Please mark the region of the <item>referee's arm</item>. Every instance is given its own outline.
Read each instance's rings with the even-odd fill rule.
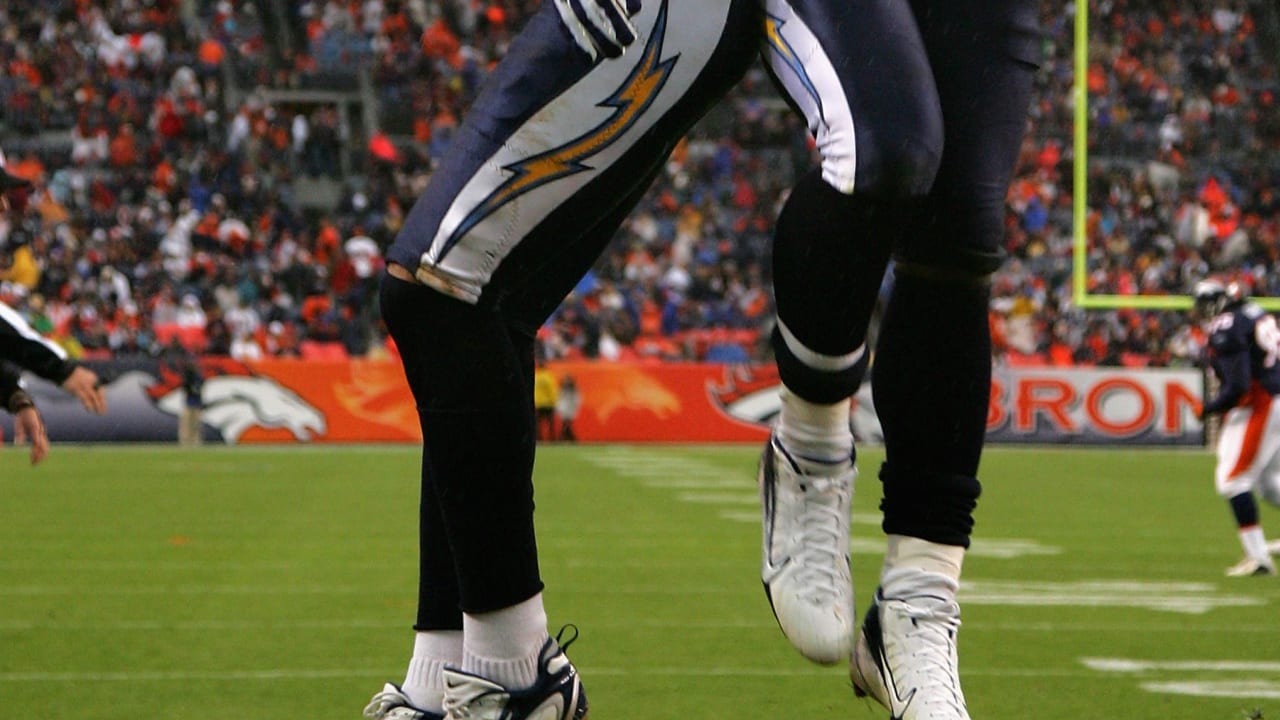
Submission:
[[[70,360],[64,350],[35,331],[17,311],[0,302],[0,359],[14,364],[52,382],[77,398],[88,411],[102,415],[106,410],[105,398],[97,375],[91,370]]]

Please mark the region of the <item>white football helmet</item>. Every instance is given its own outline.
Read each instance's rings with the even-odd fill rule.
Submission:
[[[1226,281],[1214,278],[1210,278],[1197,282],[1193,291],[1196,312],[1200,317],[1209,318],[1214,317],[1243,301],[1245,294],[1242,285],[1235,281]]]

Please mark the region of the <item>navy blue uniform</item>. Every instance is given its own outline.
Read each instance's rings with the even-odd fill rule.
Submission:
[[[1209,325],[1208,349],[1211,366],[1220,383],[1219,389],[1213,398],[1205,402],[1202,411],[1204,415],[1221,413],[1240,405],[1248,405],[1252,396],[1280,394],[1280,366],[1277,362],[1280,338],[1275,319],[1255,303],[1242,303],[1214,318]]]
[[[877,185],[840,187],[827,166],[800,181],[779,218],[774,250],[774,281],[779,319],[772,343],[781,377],[789,391],[811,403],[830,404],[852,396],[862,382],[871,354],[864,341],[891,257],[896,271],[875,348],[872,387],[885,436],[886,462],[883,468],[885,532],[967,547],[980,485],[976,477],[983,442],[990,385],[989,274],[1001,265],[1005,198],[1025,129],[1034,76],[1042,52],[1037,3],[1021,0],[911,0],[907,20],[892,12],[895,3],[797,3],[802,11],[831,5],[829,21],[812,23],[839,37],[851,32],[869,5],[882,10],[891,21],[862,35],[864,54],[854,47],[840,68],[855,93],[854,110],[888,109],[881,122],[855,126],[857,152],[870,145],[890,153]],[[896,100],[895,86],[909,87],[914,104]],[[877,59],[899,58],[894,72],[886,72]],[[893,120],[914,117],[918,119],[896,128]]]
[[[998,265],[1003,198],[1023,131],[1038,47],[1035,4],[1026,0],[713,0],[648,0],[634,19],[638,37],[621,58],[594,62],[576,46],[549,2],[531,19],[468,113],[425,194],[411,211],[387,258],[419,282],[385,278],[381,305],[418,406],[424,438],[419,629],[459,628],[460,614],[505,608],[540,591],[532,517],[533,412],[531,396],[533,334],[596,259],[686,130],[741,77],[762,46],[775,79],[816,137],[822,164],[796,186],[779,221],[774,261],[781,333],[774,346],[787,387],[813,402],[851,395],[863,378],[867,321],[892,251],[925,279],[919,292],[900,274],[887,327],[902,326],[880,350],[901,373],[886,372],[877,392],[905,397],[876,406],[908,405],[884,421],[890,453],[915,462],[901,467],[903,491],[886,499],[886,525],[966,544],[989,385],[985,276]],[[966,337],[956,361],[937,375],[935,346],[953,352],[952,334]],[[919,385],[938,392],[946,402],[915,400]]]
[[[1257,489],[1280,503],[1280,404],[1275,401],[1280,389],[1280,368],[1276,365],[1280,351],[1280,333],[1275,318],[1254,303],[1235,302],[1208,323],[1209,340],[1208,355],[1212,370],[1221,383],[1218,392],[1203,404],[1202,415],[1223,414],[1217,449],[1216,485],[1219,493],[1232,501],[1241,526],[1255,525],[1257,514],[1250,491]]]
[[[1218,392],[1203,403],[1202,416],[1222,414],[1216,450],[1215,485],[1217,491],[1227,502],[1234,517],[1246,558],[1226,571],[1230,577],[1262,573],[1274,574],[1275,568],[1261,527],[1256,492],[1273,505],[1280,506],[1280,403],[1275,401],[1280,389],[1280,368],[1276,365],[1280,351],[1280,332],[1274,317],[1255,304],[1235,300],[1209,321],[1208,358],[1213,372],[1221,383]]]
[[[486,612],[521,602],[541,590],[533,522],[532,470],[535,438],[532,393],[534,333],[596,259],[689,127],[739,79],[759,52],[762,25],[756,0],[652,1],[634,18],[638,37],[621,58],[594,62],[574,43],[550,1],[534,15],[490,78],[458,130],[427,191],[414,206],[388,254],[388,260],[413,274],[420,286],[388,275],[382,285],[382,313],[399,349],[418,408],[424,439],[420,525],[421,559],[418,630],[461,628],[461,612]]]

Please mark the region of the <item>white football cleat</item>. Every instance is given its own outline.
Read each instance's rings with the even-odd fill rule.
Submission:
[[[926,595],[907,598],[886,598],[878,591],[868,611],[854,649],[849,673],[857,696],[870,696],[890,710],[891,720],[969,720],[958,672],[957,633],[960,623],[960,609],[954,599]]]
[[[526,689],[512,690],[479,676],[447,667],[443,673],[445,688],[444,707],[446,720],[585,720],[588,712],[588,704],[578,673],[557,641],[549,638],[540,651],[538,674],[534,685]],[[564,643],[565,648],[572,642],[572,638]]]
[[[822,665],[848,661],[856,619],[849,558],[851,505],[856,469],[851,459],[831,466],[829,474],[806,474],[773,436],[765,448],[759,467],[759,482],[763,513],[763,557],[761,578],[773,611],[785,636],[807,658]]]
[[[1269,554],[1274,555],[1280,555],[1280,540],[1274,540],[1267,543],[1267,549]]]
[[[1269,560],[1265,562],[1251,557],[1246,556],[1242,560],[1226,569],[1225,575],[1229,577],[1245,577],[1259,575],[1277,575],[1277,570],[1275,564]]]

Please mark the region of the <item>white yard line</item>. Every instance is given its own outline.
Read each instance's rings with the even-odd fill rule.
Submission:
[[[391,677],[397,672],[389,668],[316,669],[294,668],[251,670],[178,670],[62,671],[0,672],[0,683],[149,682],[192,681],[249,681],[312,680],[338,678]],[[703,666],[605,667],[583,667],[583,675],[592,677],[791,677],[844,675],[844,668]],[[983,669],[966,668],[965,675],[1036,677],[1087,677],[1089,672],[1082,670]]]

